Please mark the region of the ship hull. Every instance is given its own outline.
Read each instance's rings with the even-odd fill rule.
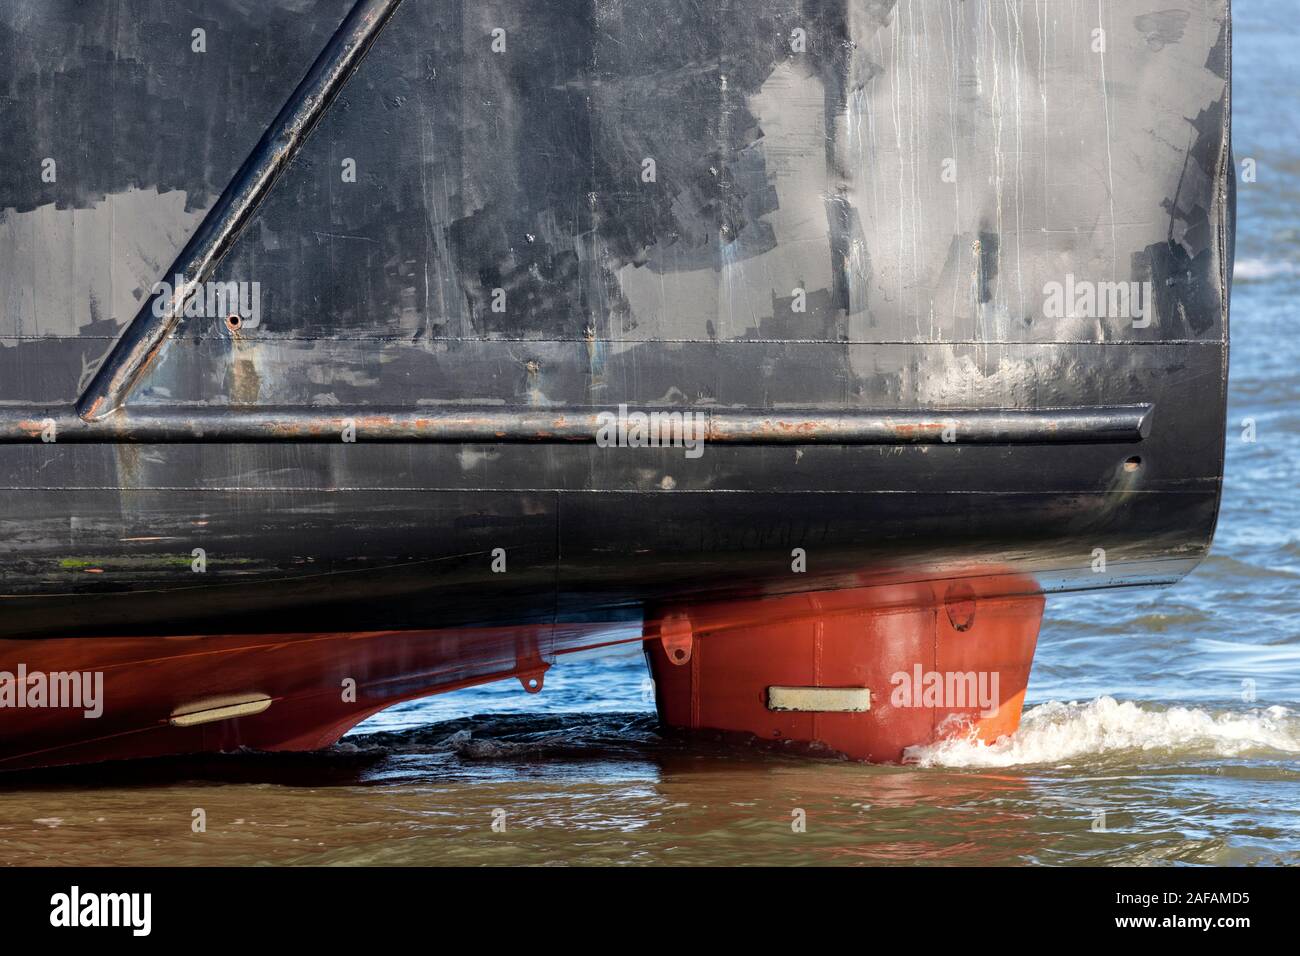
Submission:
[[[321,746],[386,702],[534,671],[616,627],[649,635],[667,724],[706,727],[673,700],[722,693],[739,662],[693,676],[654,656],[660,622],[857,594],[857,624],[874,634],[888,588],[914,588],[908,641],[932,642],[956,581],[1007,612],[978,664],[1023,689],[1043,594],[1175,583],[1209,552],[1223,477],[1234,198],[1228,3],[1175,12],[1147,2],[1047,10],[1037,3],[746,0],[732,5],[329,0],[304,13],[298,0],[124,0],[76,8],[19,0],[0,10],[0,79],[10,132],[0,147],[0,674],[102,668],[120,724],[0,707],[0,753],[24,765],[215,748]],[[896,760],[913,740],[864,736],[857,716],[835,741],[850,755]],[[734,629],[691,628],[707,661],[743,660]],[[175,709],[234,698],[239,711],[208,724],[172,725]],[[370,703],[332,701],[341,673],[374,667]],[[908,662],[884,646],[859,654],[877,682]],[[711,714],[718,729],[772,729],[746,708]],[[768,649],[773,687],[790,663]],[[792,629],[791,661],[814,653]],[[773,638],[755,623],[754,648]]]
[[[725,731],[763,746],[813,745],[813,752],[878,762],[902,762],[910,748],[956,737],[992,742],[1018,725],[1044,602],[1035,582],[1015,575],[974,575],[945,581],[852,587],[773,598],[663,605],[638,628],[608,622],[402,631],[301,633],[0,641],[0,660],[20,660],[16,673],[0,672],[5,734],[0,737],[0,771],[211,752],[316,750],[328,747],[366,718],[401,701],[514,678],[529,693],[543,693],[547,671],[564,655],[644,642],[660,712],[667,726],[685,731]],[[771,697],[776,688],[792,696],[789,704]]]

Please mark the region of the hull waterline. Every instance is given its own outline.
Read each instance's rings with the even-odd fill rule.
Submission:
[[[907,748],[957,733],[988,741],[1016,729],[1045,600],[1066,592],[1174,584],[1209,553],[1223,478],[1235,178],[1231,144],[1231,19],[1227,0],[1177,12],[1112,0],[1088,8],[943,0],[609,4],[326,0],[306,14],[291,0],[123,0],[64,9],[18,0],[0,9],[0,86],[9,91],[0,162],[0,770],[225,749],[317,750],[391,703],[493,680],[518,679],[535,692],[564,653],[644,641],[664,725],[815,745],[862,760],[905,760]]]

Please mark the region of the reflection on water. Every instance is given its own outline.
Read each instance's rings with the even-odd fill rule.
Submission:
[[[528,695],[513,681],[407,705],[378,717],[327,753],[315,755],[237,755],[13,776],[0,781],[0,834],[9,862],[476,864],[480,863],[769,864],[1275,863],[1300,861],[1300,717],[1280,705],[1223,707],[1140,704],[1105,698],[1077,704],[1047,703],[1031,708],[1017,737],[992,747],[963,743],[918,749],[910,766],[878,767],[776,751],[732,737],[663,735],[643,698],[644,663],[624,650],[552,669],[542,696]],[[1067,639],[1044,649],[1051,660],[1073,655]],[[191,832],[196,807],[206,814],[207,832]]]
[[[1197,710],[1157,710],[1107,701],[1071,707],[1050,704],[1030,713],[1022,743],[987,755],[964,745],[917,756],[925,766],[878,767],[791,755],[730,740],[661,735],[651,714],[521,714],[453,719],[420,728],[357,734],[326,754],[279,756],[249,754],[8,777],[0,832],[8,862],[83,863],[646,864],[786,864],[1277,863],[1300,860],[1300,811],[1295,800],[1300,731],[1292,714],[1216,715]],[[582,667],[584,671],[632,670],[633,660]],[[205,811],[206,833],[191,831],[196,807]]]

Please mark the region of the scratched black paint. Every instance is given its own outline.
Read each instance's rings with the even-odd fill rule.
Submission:
[[[128,401],[128,412],[250,403],[266,407],[617,406],[925,412],[1153,405],[1151,434],[1137,445],[712,446],[695,462],[670,449],[610,450],[584,445],[29,444],[0,446],[0,530],[5,538],[0,634],[40,636],[398,627],[636,615],[656,600],[848,586],[896,573],[924,576],[1016,568],[1048,590],[1172,582],[1203,557],[1213,531],[1221,477],[1232,220],[1227,4],[1198,7],[1178,31],[1140,4],[1103,3],[1110,50],[1103,62],[1086,46],[1098,11],[1035,5],[758,0],[702,5],[683,0],[442,3],[406,0],[214,276],[262,282],[264,320],[233,337],[219,319],[184,321]],[[0,400],[17,410],[67,408],[350,10],[351,3],[119,0],[94,5],[12,1],[0,7],[0,234]],[[1149,328],[1110,318],[1056,324],[1042,317],[1039,290],[1066,275],[1156,283],[1156,311]],[[491,548],[509,550],[509,573],[488,573]],[[198,546],[210,555],[202,578],[182,559]],[[790,574],[792,547],[809,550],[808,574]],[[194,26],[208,29],[208,54],[189,51]],[[58,182],[41,182],[42,158],[58,158]],[[490,52],[490,30],[506,30],[506,52]],[[341,181],[343,158],[356,160],[357,183]],[[806,53],[789,49],[792,30],[806,30]],[[956,185],[941,179],[942,159],[955,159]],[[1096,547],[1107,549],[1108,571],[1092,572]]]

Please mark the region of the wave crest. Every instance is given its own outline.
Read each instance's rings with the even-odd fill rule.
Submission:
[[[910,748],[905,753],[906,762],[928,767],[1008,767],[1020,765],[1056,763],[1079,757],[1131,752],[1160,751],[1195,757],[1230,757],[1252,752],[1300,754],[1300,715],[1280,706],[1248,711],[1217,711],[1179,706],[1164,708],[1102,697],[1088,702],[1047,702],[1025,711],[1019,730],[988,745],[969,736]]]
[[[1288,261],[1246,258],[1236,260],[1234,264],[1233,281],[1238,282],[1267,281],[1274,278],[1293,276],[1297,274],[1297,268],[1295,264]]]

